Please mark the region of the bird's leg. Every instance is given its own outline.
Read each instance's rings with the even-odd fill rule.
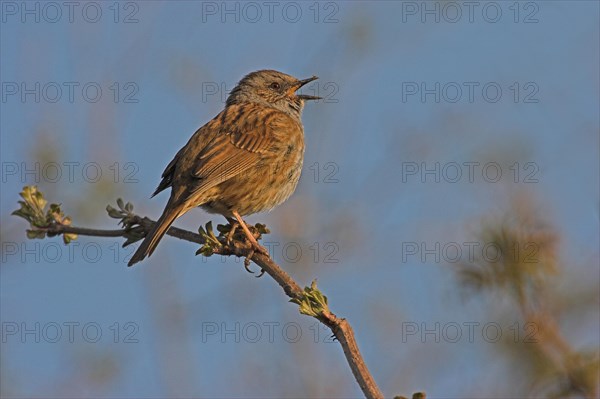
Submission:
[[[225,217],[229,223],[231,227],[230,231],[227,233],[226,238],[226,242],[231,245],[232,240],[237,229],[240,225],[239,224],[235,219],[229,217]]]
[[[252,246],[254,251],[267,256],[269,255],[267,250],[263,246],[259,245],[255,238],[237,211],[233,211],[232,213],[243,230],[248,240]]]

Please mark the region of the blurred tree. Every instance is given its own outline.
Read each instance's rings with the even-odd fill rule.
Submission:
[[[486,256],[478,253],[473,261],[459,264],[456,269],[462,285],[469,294],[493,294],[512,300],[512,308],[518,312],[526,337],[521,339],[505,339],[499,347],[502,353],[511,357],[520,375],[514,377],[524,379],[529,396],[555,398],[574,397],[597,398],[599,383],[599,353],[597,348],[575,348],[563,334],[554,311],[557,299],[551,288],[563,268],[559,255],[559,242],[558,233],[540,214],[539,205],[528,195],[518,195],[504,216],[484,220],[477,235],[478,243],[486,243],[497,250],[497,254]],[[591,308],[597,305],[599,299],[584,294],[586,305]],[[581,306],[581,301],[570,301]],[[571,292],[574,297],[581,292]]]

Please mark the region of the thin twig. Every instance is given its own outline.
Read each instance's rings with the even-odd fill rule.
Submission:
[[[62,234],[74,234],[86,236],[109,237],[126,237],[130,230],[124,229],[105,230],[103,229],[94,229],[57,224],[53,224],[43,229],[49,233],[57,235]],[[183,240],[199,244],[204,244],[204,239],[199,234],[175,227],[170,227],[166,234]],[[156,222],[146,217],[135,216],[134,219],[135,223],[143,227],[144,233],[148,233],[152,227]]]

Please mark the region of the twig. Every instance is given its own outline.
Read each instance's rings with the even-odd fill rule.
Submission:
[[[74,234],[86,236],[107,237],[126,237],[130,233],[130,229],[117,229],[111,230],[97,229],[93,229],[74,226],[69,226],[57,224],[54,224],[42,229],[51,235],[70,234]],[[203,244],[204,240],[201,235],[182,229],[175,227],[170,227],[166,234],[183,240],[199,244]],[[143,227],[144,233],[147,233],[156,222],[146,217],[134,216],[134,223]]]

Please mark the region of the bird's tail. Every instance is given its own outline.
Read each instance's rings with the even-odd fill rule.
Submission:
[[[178,218],[182,213],[182,207],[171,208],[170,200],[162,215],[156,223],[153,228],[138,248],[128,263],[128,266],[132,266],[146,257],[151,255],[160,241],[176,218]]]

